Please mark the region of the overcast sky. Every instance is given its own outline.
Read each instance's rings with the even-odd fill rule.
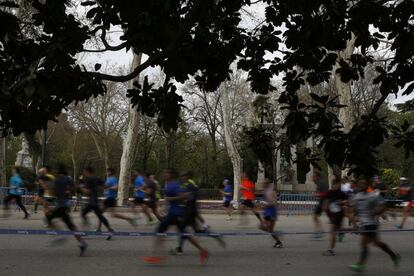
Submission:
[[[130,71],[130,66],[133,56],[131,51],[127,52],[124,50],[121,51],[100,53],[89,53],[85,54],[80,57],[80,62],[89,65],[88,67],[92,70],[94,63],[101,63],[102,67],[101,71],[106,73],[121,74],[121,72],[126,72]],[[253,28],[262,22],[264,18],[264,6],[257,4],[243,11],[243,19],[240,25],[245,28]],[[120,43],[119,37],[123,34],[121,29],[112,29],[110,36],[110,44],[116,45]],[[414,95],[402,96],[400,91],[398,97],[390,96],[388,100],[392,104],[401,103],[413,98],[414,98]],[[149,75],[150,77],[153,75],[160,75],[160,68],[149,68],[141,73],[141,76]],[[77,14],[81,13],[85,11],[83,7],[78,6]],[[272,57],[271,55],[267,55],[266,58]],[[93,48],[93,45],[87,45]],[[144,56],[144,60],[148,57]]]

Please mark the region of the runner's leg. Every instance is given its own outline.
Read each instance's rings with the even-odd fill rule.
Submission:
[[[29,217],[29,213],[27,211],[21,200],[21,196],[16,196],[15,199],[16,199],[16,203],[25,214],[25,218],[28,218]]]

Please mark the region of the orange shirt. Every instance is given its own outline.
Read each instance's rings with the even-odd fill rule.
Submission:
[[[368,186],[367,191],[369,193],[373,192],[375,190],[370,186]]]
[[[245,200],[254,200],[255,198],[254,190],[255,184],[246,178],[243,178],[241,184],[241,191],[242,195]]]

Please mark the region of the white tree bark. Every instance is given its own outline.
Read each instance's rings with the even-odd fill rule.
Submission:
[[[347,83],[342,82],[339,74],[335,74],[335,84],[338,91],[339,98],[340,104],[347,106],[340,109],[339,112],[339,119],[343,125],[345,132],[349,132],[352,127],[353,122],[352,121],[352,109],[351,86],[351,82]],[[347,43],[347,47],[345,50],[338,53],[338,58],[347,61],[353,53],[355,48],[355,42],[356,38],[353,34],[351,38]]]
[[[231,106],[229,96],[230,91],[224,83],[220,89],[222,94],[221,97],[221,105],[223,117],[223,121],[224,135],[227,151],[233,166],[234,182],[233,180],[234,186],[233,200],[238,202],[239,199],[241,178],[242,162],[240,155],[235,145],[234,140],[232,128],[231,111]]]
[[[352,105],[351,82],[347,83],[342,82],[340,75],[335,73],[335,84],[338,92],[339,100],[339,104],[347,106],[340,109],[338,117],[343,126],[343,130],[348,133],[351,129],[353,124],[352,113],[353,115]],[[342,59],[348,62],[348,60],[353,53],[355,48],[355,42],[356,38],[353,33],[351,39],[347,43],[346,49],[338,53],[338,59]],[[346,175],[348,172],[348,170],[343,170],[341,175]],[[338,67],[337,65],[334,69],[335,71]]]
[[[123,144],[123,149],[120,164],[119,180],[118,191],[118,205],[122,206],[124,202],[128,197],[129,186],[132,166],[134,160],[135,152],[136,147],[139,133],[140,113],[134,108],[130,104],[129,112],[129,116],[128,127],[126,137]],[[142,54],[134,56],[132,63],[131,68],[135,68],[141,64]],[[134,80],[130,80],[130,86],[132,89],[133,82]]]
[[[314,172],[314,168],[311,163],[310,168],[309,172],[306,175],[306,179],[305,183],[306,187],[306,190],[311,190],[315,185],[314,186],[313,176]],[[306,146],[309,148],[313,148],[313,140],[314,139],[310,138],[306,141]]]
[[[23,134],[22,136],[22,146],[21,150],[17,153],[15,164],[15,166],[23,167],[25,168],[32,169],[33,165],[33,163],[32,159],[30,155],[29,148],[29,144]]]
[[[328,165],[328,186],[330,190],[332,187],[332,181],[334,178],[334,172],[332,167]]]
[[[257,187],[258,190],[262,190],[264,188],[262,187],[265,177],[265,168],[262,162],[261,163],[259,159],[258,164],[257,181],[258,184]]]
[[[297,175],[298,168],[296,160],[297,158],[296,149],[296,145],[292,145],[291,148],[291,153],[292,157],[291,166],[292,172],[293,172],[291,180],[292,188],[293,191],[298,191],[299,189]],[[295,161],[293,161],[294,159]]]

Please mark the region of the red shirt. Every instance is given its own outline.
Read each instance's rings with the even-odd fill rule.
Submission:
[[[245,200],[254,200],[255,198],[254,190],[255,184],[251,181],[246,178],[243,178],[242,180],[241,187],[241,191],[242,195]]]

